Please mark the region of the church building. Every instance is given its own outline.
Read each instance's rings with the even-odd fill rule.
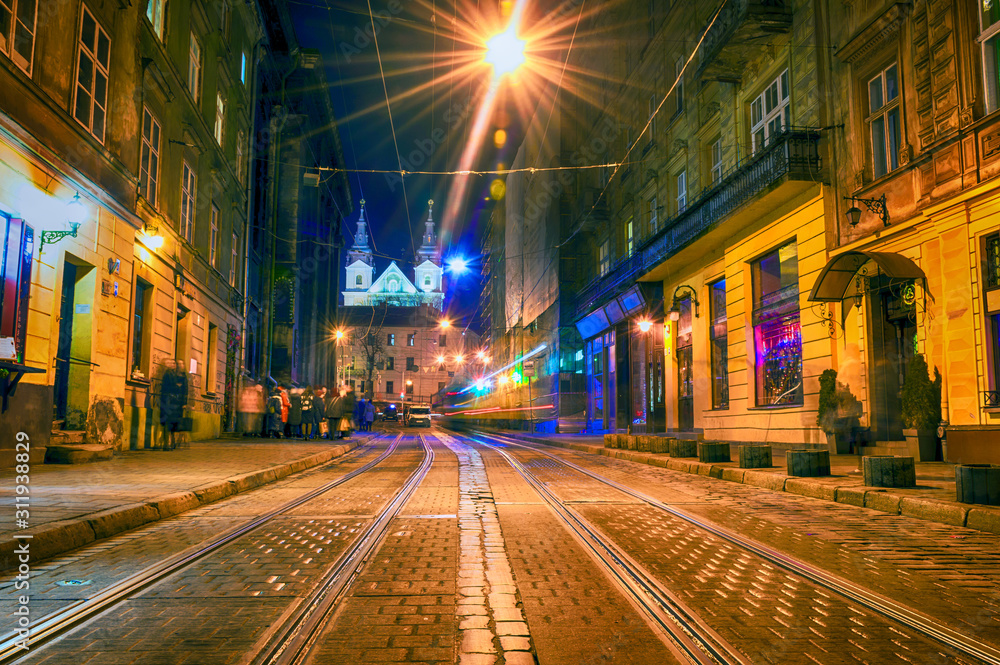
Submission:
[[[410,307],[427,305],[441,312],[443,305],[443,268],[432,216],[433,200],[428,201],[428,211],[422,243],[418,251],[412,282],[394,260],[376,279],[373,255],[368,240],[365,204],[363,199],[354,243],[348,253],[345,288],[343,292],[344,306],[369,306],[381,304]]]

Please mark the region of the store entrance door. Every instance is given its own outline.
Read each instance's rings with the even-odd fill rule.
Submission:
[[[912,282],[901,283],[884,276],[870,279],[869,288],[871,343],[870,347],[869,378],[871,406],[871,428],[876,441],[903,441],[901,414],[901,393],[907,367],[914,354],[917,334],[914,289]]]

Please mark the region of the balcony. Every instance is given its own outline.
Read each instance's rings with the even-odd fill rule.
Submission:
[[[821,181],[821,161],[818,148],[821,133],[815,129],[792,128],[774,136],[766,148],[725,174],[716,185],[699,196],[683,211],[668,221],[665,227],[641,246],[642,264],[647,272],[716,227],[735,211],[748,204],[760,200],[786,182],[795,181],[810,183]]]
[[[734,82],[740,81],[745,65],[763,52],[774,34],[790,32],[792,25],[792,14],[791,3],[783,0],[729,0],[708,32],[702,46],[702,56],[696,74],[698,78]]]
[[[762,201],[786,183],[796,181],[808,186],[821,180],[821,162],[818,150],[820,132],[816,129],[791,128],[773,137],[764,149],[726,172],[717,184],[693,200],[683,211],[667,220],[664,228],[642,243],[634,254],[618,262],[608,273],[593,280],[580,290],[576,299],[576,315],[579,319],[611,297],[619,294],[640,279],[656,281],[664,277],[655,270],[661,263],[719,225],[740,208],[757,201],[771,205],[772,201]],[[803,188],[799,187],[779,195],[786,199]]]

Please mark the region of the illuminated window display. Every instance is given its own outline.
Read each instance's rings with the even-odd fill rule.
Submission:
[[[801,329],[798,305],[798,279],[796,243],[793,241],[764,256],[753,264],[754,309],[753,314],[757,406],[778,406],[799,405],[803,403],[802,375],[802,350]]]

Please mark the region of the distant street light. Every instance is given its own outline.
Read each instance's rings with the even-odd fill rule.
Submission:
[[[448,260],[447,262],[448,270],[455,276],[459,276],[465,273],[468,269],[468,261],[462,257],[456,257]]]
[[[648,332],[651,328],[652,324],[649,320],[640,320],[638,323],[639,330],[644,333]]]
[[[439,323],[440,328],[445,329],[449,328],[451,324],[447,319],[441,319]]]

